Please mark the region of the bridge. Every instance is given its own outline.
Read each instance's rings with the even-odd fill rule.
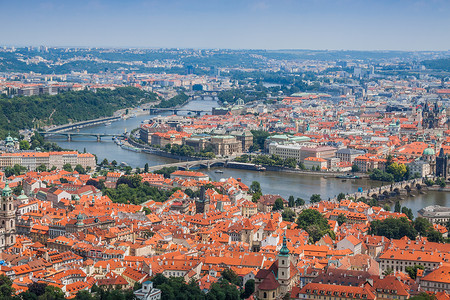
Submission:
[[[46,133],[57,132],[62,132],[77,129],[84,128],[84,127],[96,125],[109,122],[116,121],[121,119],[121,117],[117,116],[112,116],[114,117],[109,117],[101,118],[90,120],[73,123],[66,124],[58,126],[53,127],[45,131]]]
[[[73,136],[89,136],[96,137],[97,141],[100,142],[102,137],[115,137],[124,136],[124,134],[117,134],[97,133],[87,133],[67,132],[52,132],[47,131],[43,132],[39,132],[40,135],[45,136],[63,136],[67,137],[67,141],[71,141]]]
[[[150,108],[148,109],[151,115],[159,112],[163,112],[167,111],[172,112],[176,115],[177,113],[181,111],[194,113],[199,116],[202,113],[211,113],[211,110],[200,110],[194,109],[176,108]]]
[[[160,165],[155,166],[151,166],[147,169],[151,172],[159,170],[165,167],[168,168],[173,167],[177,167],[179,171],[180,170],[188,170],[194,167],[205,168],[215,167],[226,166],[227,162],[231,159],[228,158],[226,159],[212,159],[208,160],[186,161],[182,162]]]
[[[420,192],[421,187],[424,183],[424,178],[415,179],[399,182],[391,183],[391,184],[378,187],[371,188],[365,191],[347,194],[345,198],[352,197],[356,200],[362,197],[369,198],[373,198],[379,201],[386,200],[404,195],[413,195],[414,191]],[[337,197],[335,197],[330,201],[337,201]]]

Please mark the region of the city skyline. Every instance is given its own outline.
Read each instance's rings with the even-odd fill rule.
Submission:
[[[447,51],[450,47],[447,30],[450,24],[447,17],[450,10],[450,3],[441,0],[427,1],[357,1],[353,0],[277,1],[202,1],[128,1],[124,3],[117,1],[79,1],[75,4],[65,1],[48,1],[2,1],[1,7],[8,12],[2,19],[2,27],[7,28],[0,38],[0,43],[4,45],[27,46],[32,45],[94,47],[188,48],[257,49],[305,49],[360,50]]]

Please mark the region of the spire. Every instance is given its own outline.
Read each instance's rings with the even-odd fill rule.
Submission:
[[[285,256],[289,255],[289,249],[287,247],[287,239],[285,234],[283,237],[283,244],[281,249],[280,250],[279,255],[281,255]]]

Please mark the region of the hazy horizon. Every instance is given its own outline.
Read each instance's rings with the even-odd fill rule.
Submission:
[[[450,47],[450,17],[450,0],[386,0],[372,1],[350,0],[280,0],[276,1],[264,0],[194,0],[190,1],[172,0],[134,0],[126,1],[110,0],[81,0],[76,2],[60,0],[35,1],[27,0],[10,1],[0,0],[0,6],[4,14],[0,22],[4,29],[0,38],[0,45],[17,46],[43,45],[52,47],[107,48],[165,48],[252,50],[369,51],[448,51]]]

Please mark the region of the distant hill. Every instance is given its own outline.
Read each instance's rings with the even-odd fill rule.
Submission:
[[[422,61],[422,63],[425,67],[429,69],[433,69],[445,71],[450,72],[450,58],[441,58],[443,59],[428,60]]]

